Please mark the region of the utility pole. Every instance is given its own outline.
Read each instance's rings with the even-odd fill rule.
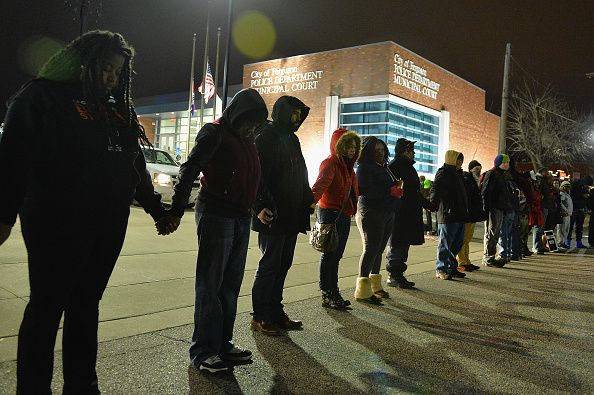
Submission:
[[[506,150],[506,129],[508,108],[509,92],[509,74],[510,70],[511,50],[511,44],[507,42],[506,49],[504,71],[501,114],[499,133],[499,154],[504,154]]]
[[[82,36],[85,30],[85,26],[86,12],[85,8],[88,0],[81,0],[80,9],[80,16],[79,14],[80,20],[80,35]]]

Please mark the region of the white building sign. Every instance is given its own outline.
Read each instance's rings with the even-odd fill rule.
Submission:
[[[432,80],[427,77],[427,70],[419,66],[409,59],[405,59],[397,53],[394,56],[394,71],[393,73],[394,83],[433,99],[437,99],[438,91],[439,93],[440,84]]]
[[[313,90],[317,89],[319,81],[322,77],[323,73],[321,70],[300,72],[298,67],[290,67],[286,68],[271,68],[264,71],[255,70],[251,72],[250,79],[250,87],[257,90],[261,95],[293,92],[307,90]]]

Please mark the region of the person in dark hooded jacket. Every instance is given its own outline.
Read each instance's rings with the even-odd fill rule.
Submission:
[[[464,238],[464,225],[468,218],[468,199],[461,172],[463,154],[453,150],[448,150],[445,154],[445,164],[437,171],[430,195],[430,200],[433,205],[438,207],[438,230],[439,236],[436,265],[436,278],[441,279],[464,278],[465,274],[457,270],[458,263],[456,257],[462,246]]]
[[[339,309],[350,306],[350,301],[343,299],[338,287],[338,275],[339,263],[344,251],[350,231],[351,217],[355,215],[357,205],[356,201],[359,194],[358,182],[353,169],[355,162],[359,156],[361,141],[360,137],[354,132],[339,128],[333,132],[330,145],[330,155],[322,161],[317,179],[312,188],[314,199],[319,205],[318,218],[319,223],[328,223],[335,222],[339,240],[336,250],[330,252],[322,253],[320,257],[320,277],[319,286],[322,293],[322,306]]]
[[[0,198],[0,245],[6,240],[18,215],[27,251],[30,292],[19,331],[16,370],[18,394],[50,394],[54,362],[54,348],[60,322],[63,316],[62,355],[64,383],[63,392],[70,394],[99,394],[99,389],[96,369],[99,304],[124,243],[131,203],[134,198],[158,222],[165,214],[159,195],[155,193],[139,145],[139,139],[146,143],[147,139],[137,120],[130,96],[130,81],[134,51],[120,34],[106,31],[91,31],[77,38],[55,54],[41,69],[37,78],[25,84],[11,100],[0,141],[0,168],[4,177]],[[66,176],[65,182],[57,182],[54,175]]]
[[[253,316],[251,329],[269,335],[280,335],[279,329],[296,329],[302,327],[302,322],[290,319],[283,309],[282,298],[285,279],[292,263],[298,233],[306,233],[310,228],[310,216],[314,199],[309,183],[307,169],[296,132],[307,117],[310,109],[296,97],[282,96],[274,103],[272,115],[273,121],[262,127],[258,132],[256,139],[256,145],[260,159],[262,171],[262,179],[252,221],[252,228],[258,233],[258,241],[261,255],[252,290]]]
[[[236,94],[229,106],[225,109],[220,119],[204,125],[197,135],[194,146],[186,162],[182,164],[172,200],[171,214],[175,215],[178,225],[191,192],[192,184],[202,172],[201,186],[195,209],[198,239],[198,248],[195,293],[194,330],[189,352],[192,365],[202,370],[212,373],[228,370],[227,362],[251,360],[252,353],[234,345],[232,339],[237,307],[237,301],[244,273],[250,232],[251,209],[257,195],[261,173],[260,164],[253,136],[255,129],[265,122],[268,114],[265,103],[257,91],[250,89],[244,89]]]
[[[387,282],[389,286],[404,288],[414,288],[414,283],[407,280],[404,276],[407,267],[406,263],[411,245],[423,245],[424,239],[423,208],[432,209],[431,203],[421,195],[419,177],[414,165],[414,142],[400,137],[395,144],[395,158],[387,165],[394,175],[403,182],[403,193],[400,209],[396,212],[391,236],[388,245],[387,259],[388,263],[386,268],[390,276]]]
[[[464,238],[462,246],[456,258],[458,263],[458,270],[463,271],[472,271],[480,269],[480,266],[471,264],[469,253],[469,244],[472,239],[474,233],[476,222],[484,221],[487,215],[483,210],[482,198],[479,187],[479,182],[482,166],[478,161],[473,160],[469,162],[468,171],[463,173],[463,178],[469,205],[469,215],[464,227]]]

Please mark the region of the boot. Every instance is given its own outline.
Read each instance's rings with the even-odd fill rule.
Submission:
[[[337,293],[335,289],[327,291],[322,291],[322,306],[328,308],[339,309],[343,309],[346,307],[345,302],[342,298],[339,293]]]
[[[392,274],[387,281],[387,285],[392,287],[396,287],[404,289],[409,289],[414,287],[415,283],[407,280],[406,279],[403,274],[396,275]]]
[[[384,290],[382,286],[382,278],[381,274],[370,274],[369,279],[370,277],[371,287],[372,291],[376,297],[381,298],[379,299],[389,298],[389,293]]]
[[[347,307],[351,305],[351,303],[350,301],[343,298],[338,287],[337,287],[332,291],[334,291],[336,298],[341,301],[344,306]]]
[[[581,240],[576,240],[576,248],[580,249],[589,248],[583,244]]]
[[[378,305],[382,305],[381,300],[374,295],[371,288],[371,280],[367,277],[358,277],[357,280],[355,292],[355,299],[360,302],[368,303]]]

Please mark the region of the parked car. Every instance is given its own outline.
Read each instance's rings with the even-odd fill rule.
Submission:
[[[174,160],[168,152],[154,148],[147,148],[143,147],[142,150],[145,158],[147,169],[151,176],[155,191],[161,194],[163,203],[170,204],[174,191],[174,187],[177,183],[180,164]],[[193,206],[199,191],[199,181],[194,181],[188,203],[189,206]]]

